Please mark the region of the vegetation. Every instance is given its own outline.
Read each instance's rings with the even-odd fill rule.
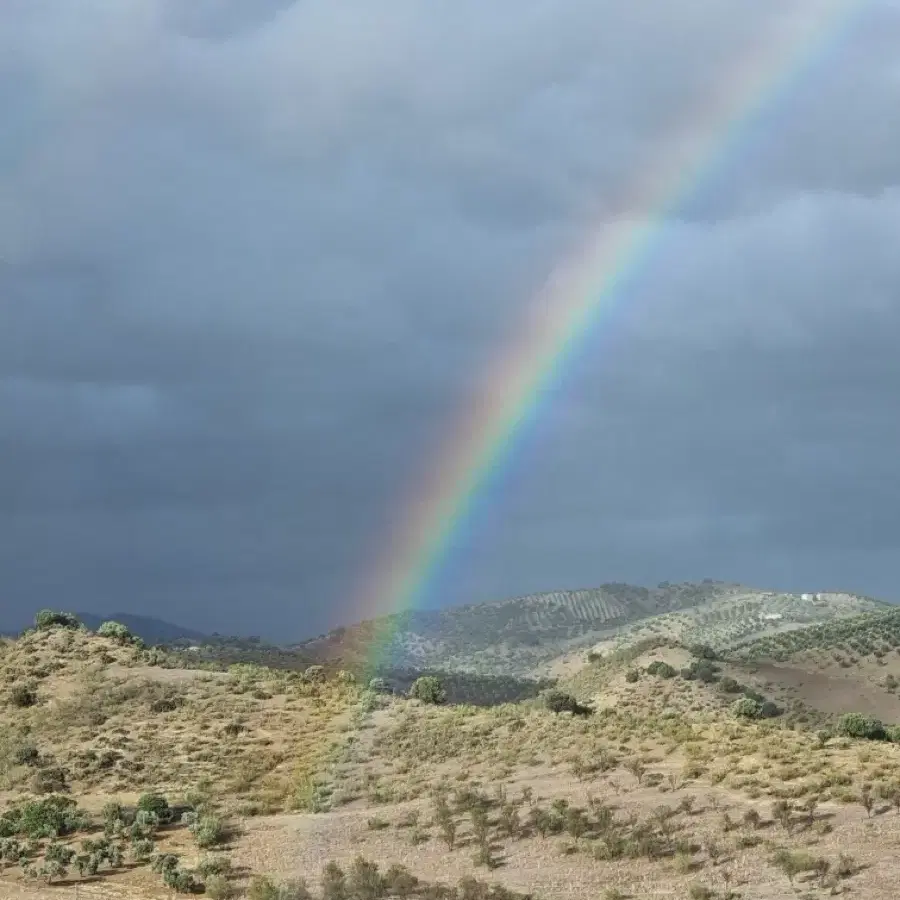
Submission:
[[[593,711],[588,707],[584,706],[578,702],[574,696],[559,690],[551,689],[544,693],[543,698],[545,707],[550,711],[556,714],[566,712],[582,716],[590,714]]]
[[[57,627],[75,629],[81,627],[81,623],[75,615],[67,612],[56,611],[48,609],[43,609],[38,612],[35,617],[35,628],[38,630],[46,630]]]
[[[706,639],[685,641],[663,634],[594,652],[585,669],[557,684],[521,676],[401,670],[353,673],[308,651],[292,654],[290,666],[271,668],[244,661],[230,666],[209,654],[146,648],[112,627],[103,635],[56,623],[0,646],[0,789],[9,800],[0,813],[0,894],[7,881],[108,882],[113,894],[203,893],[214,900],[360,900],[417,897],[430,900],[500,900],[516,897],[520,861],[529,866],[528,887],[538,897],[571,884],[573,896],[730,898],[758,893],[757,875],[777,890],[875,896],[887,882],[878,860],[891,858],[892,820],[900,811],[900,754],[891,740],[896,730],[872,715],[848,710],[819,732],[799,721],[800,712],[767,668]],[[479,689],[478,703],[454,703],[453,680]],[[317,812],[313,829],[290,812]],[[417,846],[428,854],[428,865],[417,868]],[[724,587],[709,583],[708,595],[727,596]],[[14,699],[18,687],[30,692],[27,704]],[[652,596],[674,597],[670,585]]]
[[[409,694],[411,698],[417,699],[424,703],[431,704],[440,704],[445,702],[447,698],[446,692],[439,679],[433,676],[423,676],[416,679],[410,688]]]
[[[138,639],[134,636],[126,626],[118,622],[112,621],[106,621],[101,624],[97,630],[98,635],[108,638],[122,644],[137,643]]]

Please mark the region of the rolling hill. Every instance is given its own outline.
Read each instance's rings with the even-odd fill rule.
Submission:
[[[373,688],[333,669],[285,670],[302,655],[249,642],[213,642],[210,651],[237,654],[228,671],[209,669],[204,654],[150,649],[123,636],[102,636],[81,628],[53,624],[0,644],[0,895],[15,900],[53,900],[62,896],[157,898],[202,892],[211,897],[379,900],[400,896],[425,900],[580,900],[616,897],[780,900],[789,896],[855,895],[887,900],[896,894],[896,810],[900,810],[900,728],[869,741],[840,728],[843,713],[879,713],[892,726],[900,720],[900,702],[885,684],[878,695],[867,673],[892,671],[900,642],[900,614],[888,609],[845,617],[863,598],[775,599],[797,617],[833,616],[814,624],[764,618],[746,593],[706,587],[708,602],[649,618],[637,603],[633,626],[661,632],[630,643],[624,626],[618,648],[592,654],[589,664],[541,698],[517,679],[434,672],[448,687],[448,703],[435,703]],[[664,635],[670,629],[732,637],[760,623],[795,629],[712,649]],[[558,617],[583,618],[587,634],[594,611],[571,604]],[[563,690],[577,696],[579,712],[554,705]],[[550,615],[538,619],[538,634],[554,632]],[[255,653],[277,665],[271,669],[240,655]],[[394,672],[400,688],[419,671]]]
[[[728,645],[760,635],[886,608],[884,604],[866,597],[841,593],[798,595],[755,589],[736,584],[706,580],[699,583],[661,584],[654,588],[609,583],[593,589],[544,593],[488,603],[428,611],[412,611],[339,629],[294,647],[307,654],[352,668],[365,665],[369,649],[378,635],[387,641],[385,656],[394,668],[433,668],[496,675],[527,675],[553,673],[554,665],[574,655],[580,665],[580,651],[603,642],[618,644],[653,636],[681,637]]]

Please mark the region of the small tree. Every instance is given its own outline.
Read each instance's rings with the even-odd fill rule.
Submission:
[[[34,622],[36,630],[48,630],[55,627],[60,627],[72,629],[77,629],[81,627],[81,623],[77,617],[71,613],[46,609],[42,609],[36,614]]]
[[[667,679],[672,678],[677,674],[676,670],[669,664],[664,661],[656,660],[649,664],[646,669],[647,674]]]
[[[836,730],[839,735],[846,737],[858,739],[883,740],[888,737],[883,723],[875,717],[860,713],[847,713],[839,719]]]
[[[172,816],[172,812],[165,796],[157,793],[144,793],[139,799],[137,803],[137,810],[154,814],[158,822],[165,823],[169,822]]]
[[[439,679],[433,676],[421,676],[414,681],[409,690],[409,696],[422,702],[428,704],[441,704],[445,702],[447,698],[446,692],[442,684]]]
[[[219,817],[212,815],[206,815],[198,818],[196,822],[190,828],[198,847],[202,849],[208,849],[222,844],[227,840],[228,829]]]
[[[108,638],[124,645],[135,642],[135,637],[127,627],[121,623],[114,621],[105,621],[98,628],[97,633],[99,636]]]
[[[732,712],[736,717],[744,719],[760,719],[762,711],[762,705],[757,701],[748,697],[744,697],[735,702],[732,707]]]
[[[563,691],[553,689],[547,691],[543,696],[544,706],[553,713],[570,712],[574,713],[579,706],[575,697]]]

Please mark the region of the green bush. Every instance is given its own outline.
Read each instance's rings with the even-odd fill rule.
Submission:
[[[572,695],[556,689],[547,690],[543,695],[543,701],[546,708],[553,713],[569,712],[576,715],[586,715],[590,713],[590,709],[579,704],[576,698]]]
[[[312,900],[312,896],[305,882],[299,879],[280,883],[273,882],[270,878],[263,876],[255,876],[251,882],[248,893],[248,900]]]
[[[675,669],[669,664],[663,661],[658,660],[649,664],[646,668],[647,674],[656,676],[668,679],[674,677],[677,673]]]
[[[733,677],[725,676],[719,681],[719,690],[725,693],[733,693],[731,694],[741,693],[742,687]]]
[[[856,739],[885,740],[888,736],[885,728],[882,722],[876,718],[862,713],[847,713],[840,718],[836,727],[836,733],[842,736]]]
[[[218,817],[213,815],[206,815],[200,817],[190,828],[198,847],[205,849],[221,845],[227,840],[228,832],[224,822]]]
[[[67,797],[56,795],[41,800],[29,802],[20,807],[13,807],[5,811],[0,818],[0,838],[23,836],[35,840],[65,836],[81,830],[87,826],[88,820],[83,811],[79,810],[75,801]]]
[[[136,810],[154,814],[160,823],[170,823],[173,813],[165,796],[157,793],[145,793],[138,799]]]
[[[635,683],[639,680],[640,676],[640,672],[636,669],[629,669],[625,675],[625,679],[627,683]]]
[[[743,697],[735,702],[732,707],[732,712],[737,718],[752,719],[757,719],[761,718],[762,706],[759,702],[748,697]]]
[[[56,627],[61,627],[71,629],[77,629],[83,627],[79,619],[73,614],[66,612],[43,609],[36,614],[34,622],[36,630],[47,630]]]
[[[705,659],[694,659],[688,667],[681,669],[680,675],[687,680],[697,680],[707,683],[715,683],[718,679],[718,675],[719,667],[709,660]]]
[[[98,635],[115,641],[123,645],[136,642],[136,638],[126,626],[116,621],[106,621],[101,624],[97,630]]]
[[[433,676],[423,676],[416,679],[411,686],[409,690],[409,696],[422,702],[428,704],[443,704],[446,700],[446,692],[442,684],[439,679]]]

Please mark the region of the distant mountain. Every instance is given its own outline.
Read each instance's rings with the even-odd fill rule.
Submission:
[[[209,637],[200,632],[156,618],[124,613],[113,613],[105,615],[78,612],[77,616],[89,630],[96,630],[102,622],[112,620],[119,622],[127,627],[134,634],[140,637],[148,644],[152,645],[182,641],[201,643]]]
[[[648,632],[718,634],[727,643],[803,625],[886,608],[876,600],[851,594],[788,594],[761,590],[735,584],[706,580],[699,583],[662,583],[654,588],[608,583],[597,588],[543,593],[489,603],[428,611],[412,611],[335,630],[324,636],[295,646],[323,662],[342,663],[349,668],[365,664],[373,645],[384,647],[378,663],[399,668],[473,672],[488,675],[531,675],[545,672],[556,660],[604,641],[614,641]]]

